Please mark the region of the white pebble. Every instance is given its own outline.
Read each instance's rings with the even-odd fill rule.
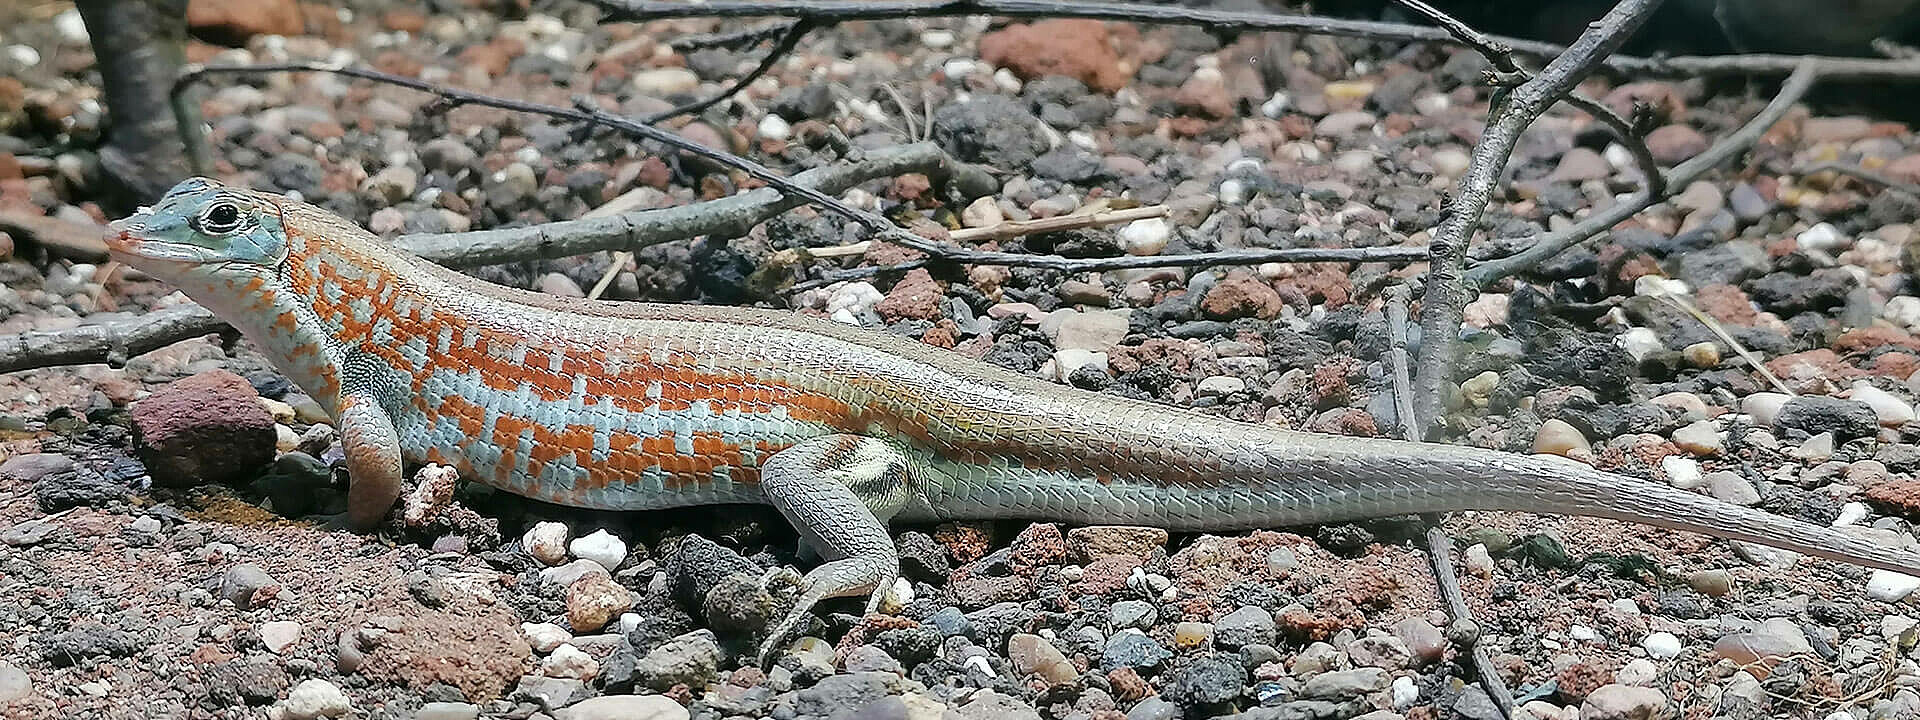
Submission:
[[[1637,169],[1637,163],[1631,151],[1616,143],[1610,143],[1602,152],[1603,157],[1614,170],[1621,171]]]
[[[886,595],[884,595],[878,609],[881,614],[896,615],[900,613],[915,600],[915,594],[911,582],[903,577],[896,579]]]
[[[1682,645],[1680,639],[1671,633],[1663,631],[1656,631],[1643,638],[1642,647],[1652,659],[1668,659],[1678,656],[1682,650]]]
[[[829,314],[845,311],[852,315],[857,316],[867,312],[884,297],[872,284],[865,282],[851,282],[841,287],[828,297],[826,310]]]
[[[83,18],[76,9],[67,9],[55,17],[54,22],[56,29],[64,41],[75,43],[89,42],[90,36]]]
[[[1889,603],[1898,602],[1920,588],[1920,577],[1883,570],[1875,570],[1871,576],[1867,585],[1867,593],[1871,598]]]
[[[1480,577],[1490,577],[1493,569],[1493,563],[1488,548],[1483,544],[1478,543],[1468,548],[1463,554],[1463,564],[1469,572]]]
[[[1782,408],[1791,398],[1787,394],[1772,392],[1759,392],[1747,396],[1741,400],[1741,411],[1750,416],[1754,425],[1761,427],[1772,427]]]
[[[1232,205],[1244,204],[1248,199],[1248,190],[1243,182],[1237,179],[1228,179],[1220,183],[1218,193],[1220,202]]]
[[[569,550],[574,557],[594,561],[610,571],[616,569],[626,556],[628,547],[624,541],[602,528],[589,535],[573,540],[569,545]]]
[[[1829,252],[1841,248],[1848,241],[1832,224],[1822,222],[1811,227],[1799,234],[1796,239],[1798,246],[1802,249]]]
[[[996,70],[992,78],[998,88],[1008,93],[1018,94],[1022,87],[1022,83],[1009,69],[1001,68]]]
[[[261,624],[257,631],[264,646],[270,651],[276,654],[284,654],[286,650],[298,643],[301,636],[301,624],[294,621],[270,621]]]
[[[1595,641],[1598,637],[1597,633],[1591,628],[1583,625],[1573,624],[1568,627],[1568,634],[1570,638],[1577,641],[1588,642]]]
[[[1690,291],[1689,287],[1684,281],[1653,275],[1644,275],[1635,280],[1635,294],[1639,296],[1684,295]]]
[[[922,33],[920,37],[922,44],[931,49],[943,49],[951,46],[955,41],[955,36],[953,32],[946,30],[929,30]]]
[[[942,73],[950,80],[957,80],[972,75],[978,68],[978,63],[974,60],[966,58],[957,58],[946,61],[942,66]]]
[[[562,644],[554,649],[551,655],[541,662],[539,673],[547,677],[584,680],[590,680],[597,676],[600,669],[599,663],[586,653],[571,644]]]
[[[1699,487],[1703,475],[1698,461],[1692,458],[1675,455],[1670,455],[1662,458],[1661,465],[1670,485],[1680,489],[1691,489]]]
[[[1634,658],[1625,664],[1620,670],[1616,671],[1615,682],[1622,685],[1641,686],[1650,686],[1658,675],[1658,669],[1652,662],[1645,658]]]
[[[1856,501],[1843,504],[1836,518],[1832,523],[1832,527],[1843,527],[1856,524],[1867,517],[1869,510],[1865,504]]]
[[[528,529],[522,538],[523,546],[531,556],[550,566],[558,566],[566,561],[566,547],[569,531],[564,524],[556,522],[539,522]]]
[[[1126,253],[1133,255],[1157,255],[1167,246],[1171,233],[1171,226],[1162,218],[1149,218],[1133,221],[1122,227],[1117,234]]]
[[[37,50],[30,46],[24,45],[14,45],[7,48],[9,59],[23,68],[29,68],[39,64],[41,57]]]
[[[573,637],[569,631],[557,625],[549,623],[521,623],[522,635],[535,652],[547,653],[551,652],[556,648],[571,641]]]
[[[1260,109],[1263,115],[1269,118],[1276,119],[1286,112],[1290,104],[1290,97],[1283,91],[1276,91],[1268,100],[1262,103]]]
[[[1873,408],[1882,426],[1891,427],[1898,427],[1914,420],[1914,408],[1910,403],[1861,380],[1854,385],[1851,395],[1851,399],[1865,403]]]
[[[617,621],[617,627],[620,633],[624,635],[632,633],[640,627],[644,620],[640,614],[631,612],[621,614]]]
[[[769,113],[758,123],[758,133],[761,138],[776,140],[785,140],[791,136],[791,124],[777,114]]]
[[[1910,330],[1920,326],[1920,297],[1902,295],[1891,298],[1885,303],[1881,312],[1881,316],[1901,327]]]
[[[1615,343],[1624,350],[1637,362],[1654,352],[1662,350],[1663,346],[1655,332],[1647,328],[1636,327],[1628,330],[1615,338]]]
[[[1391,686],[1392,702],[1395,709],[1403,710],[1411,707],[1419,700],[1420,691],[1412,676],[1408,675],[1402,675],[1394,679]]]
[[[292,689],[280,704],[281,715],[288,720],[312,720],[344,716],[351,710],[351,701],[337,686],[323,679],[311,678],[301,682]]]

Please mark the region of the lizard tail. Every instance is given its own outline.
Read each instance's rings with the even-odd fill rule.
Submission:
[[[1875,541],[1843,529],[1816,525],[1652,482],[1606,473],[1577,462],[1551,456],[1513,456],[1514,493],[1506,497],[1522,499],[1506,509],[1545,513],[1574,514],[1614,519],[1765,545],[1851,564],[1920,576],[1920,552]]]

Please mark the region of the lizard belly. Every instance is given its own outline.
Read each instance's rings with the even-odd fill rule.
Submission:
[[[575,507],[629,510],[708,504],[764,502],[758,485],[760,464],[774,452],[832,429],[791,418],[780,405],[757,413],[730,407],[716,410],[712,402],[664,400],[644,393],[600,396],[579,392],[555,399],[544,398],[527,382],[508,390],[474,372],[438,371],[428,376],[410,406],[395,414],[402,455],[415,462],[436,462],[454,466],[463,477],[527,497]]]

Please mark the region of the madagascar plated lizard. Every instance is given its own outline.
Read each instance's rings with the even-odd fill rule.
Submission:
[[[888,520],[1025,519],[1153,525],[1175,530],[1209,531],[1309,524],[1420,512],[1478,509],[1590,515],[1753,542],[1870,567],[1920,575],[1920,554],[1659,484],[1610,474],[1568,460],[1454,446],[1294,432],[1054,385],[903,338],[785,312],[748,308],[583,301],[490,285],[405,254],[341,218],[307,204],[197,178],[180,183],[155,206],[114,224],[107,241],[117,258],[173,285],[237,327],[337,420],[351,478],[347,522],[362,529],[378,523],[397,498],[404,462],[449,464],[468,478],[521,495],[570,506],[633,510],[720,503],[771,503],[827,561],[806,575],[799,601],[762,646],[763,660],[822,598],[867,594],[872,611],[900,571]]]

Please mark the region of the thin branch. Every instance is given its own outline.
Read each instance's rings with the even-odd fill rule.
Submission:
[[[139,316],[92,323],[58,331],[32,331],[15,335],[0,336],[0,373],[46,367],[104,362],[121,367],[129,358],[185,340],[227,330],[228,326],[202,307],[188,304],[154,311]]]
[[[1614,130],[1622,145],[1628,149],[1645,179],[1645,190],[1653,196],[1665,196],[1667,189],[1665,174],[1654,157],[1641,132],[1633,123],[1622,117],[1605,104],[1574,91],[1567,94],[1563,101],[1580,109]]]
[[[649,125],[678,116],[698,113],[715,104],[736,94],[770,70],[774,64],[793,50],[802,37],[818,26],[813,20],[801,19],[790,24],[776,44],[749,73],[743,75],[726,88],[707,98],[669,109],[648,116],[641,121]]]
[[[1075,229],[1096,228],[1140,220],[1163,217],[1170,211],[1166,205],[1146,206],[1096,212],[1086,212],[1022,221],[1007,221],[980,228],[967,228],[951,231],[949,237],[952,241],[968,243],[1010,239],[1016,237]]]
[[[1399,23],[1123,2],[1081,2],[1073,0],[704,0],[700,2],[676,2],[661,0],[591,0],[607,11],[610,19],[645,20],[686,17],[791,17],[835,22],[968,15],[990,15],[1008,17],[1071,17],[1147,23],[1198,25],[1222,31],[1263,31],[1296,32],[1391,41],[1460,44],[1460,40],[1443,29]],[[1618,72],[1665,76],[1786,75],[1806,56],[1771,54],[1709,56],[1639,57],[1613,54],[1600,62]],[[1920,64],[1906,59],[1822,57],[1823,73],[1831,79],[1920,79]],[[1540,58],[1558,57],[1569,48],[1555,44],[1503,36],[1484,35],[1489,40],[1511,48],[1513,52]]]
[[[1408,327],[1410,290],[1403,284],[1397,284],[1386,291],[1385,314],[1391,339],[1387,358],[1390,367],[1398,437],[1403,440],[1415,440],[1414,429],[1423,426],[1416,417],[1410,380]]]
[[[1885,188],[1912,196],[1920,197],[1920,185],[1904,182],[1880,173],[1857,166],[1831,162],[1825,162],[1810,166],[1793,169],[1792,174],[1804,177],[1825,172],[1829,172],[1885,187]]]
[[[1451,625],[1460,627],[1446,634],[1455,637],[1467,637],[1472,639],[1470,652],[1480,683],[1492,701],[1505,717],[1512,717],[1515,701],[1493,662],[1491,655],[1479,640],[1479,626],[1471,617],[1471,611],[1458,584],[1451,557],[1453,542],[1437,524],[1429,527],[1426,534],[1431,563],[1436,577],[1445,579],[1439,589],[1453,620]]]
[[[741,46],[780,36],[793,26],[794,22],[774,22],[765,25],[738,30],[676,37],[666,41],[667,45],[680,52],[716,47],[728,47]]]
[[[1520,133],[1557,100],[1565,96],[1652,14],[1660,0],[1624,0],[1586,30],[1565,53],[1553,59],[1538,75],[1513,90],[1508,100],[1491,119],[1440,226],[1435,231],[1430,245],[1432,260],[1422,303],[1421,321],[1423,341],[1415,381],[1417,415],[1424,424],[1416,435],[1427,439],[1445,412],[1446,391],[1452,374],[1461,320],[1471,289],[1463,285],[1468,241],[1478,226]]]
[[[1682,188],[1707,172],[1749,149],[1803,97],[1817,79],[1825,75],[1825,60],[1808,57],[1783,84],[1773,100],[1746,124],[1705,151],[1673,168],[1667,175],[1667,188]],[[1542,236],[1525,250],[1505,258],[1485,262],[1466,273],[1470,287],[1485,288],[1505,278],[1532,268],[1569,248],[1608,230],[1665,198],[1642,191],[1632,197],[1593,214],[1568,228]]]
[[[1497,72],[1515,78],[1513,84],[1524,81],[1526,73],[1516,62],[1513,56],[1514,50],[1510,45],[1478,31],[1461,21],[1421,0],[1395,0],[1398,4],[1420,14],[1445,31],[1458,42],[1476,50],[1487,59]]]

